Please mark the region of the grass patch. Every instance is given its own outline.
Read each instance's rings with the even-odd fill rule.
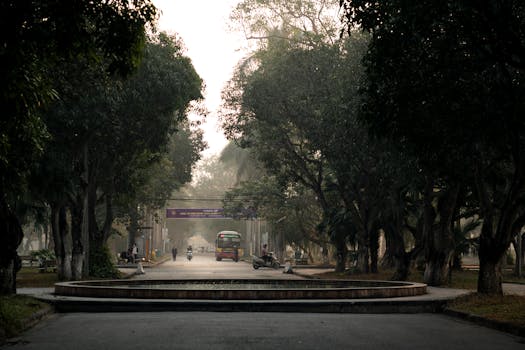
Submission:
[[[17,274],[17,288],[39,288],[54,287],[54,284],[59,282],[57,272],[40,272],[37,267],[23,267]],[[117,270],[116,273],[117,274],[114,278],[122,278],[126,276]],[[111,279],[111,277],[104,278],[96,277],[89,277],[85,279],[97,279],[95,280],[104,279]]]
[[[502,322],[509,323],[515,326],[525,328],[525,297],[516,295],[490,296],[477,294],[473,294],[466,297],[451,302],[448,307],[452,310],[463,312],[482,317],[488,319]]]
[[[38,288],[45,287],[54,287],[54,283],[59,282],[57,277],[57,273],[53,272],[46,272],[40,273],[37,267],[23,267],[17,274],[17,288],[30,287]]]
[[[390,280],[394,273],[394,270],[383,270],[376,273],[372,273],[364,274],[347,271],[339,273],[333,272],[328,272],[315,275],[324,279],[339,279],[362,280]],[[471,271],[453,271],[450,281],[447,282],[445,286],[451,288],[472,289],[476,289],[477,283],[477,272]],[[407,281],[414,282],[423,283],[423,272],[415,270],[410,273]]]
[[[28,326],[28,321],[34,313],[43,310],[47,309],[51,306],[45,303],[28,296],[22,295],[13,295],[9,296],[0,296],[0,339],[3,337],[8,338],[13,337],[19,334]]]
[[[478,271],[472,270],[453,270],[449,279],[443,287],[462,289],[477,290]],[[340,279],[363,280],[390,280],[394,273],[394,270],[382,270],[375,274],[360,274],[349,271],[338,273],[331,271],[314,275],[323,279]],[[408,281],[423,283],[423,271],[413,270],[408,277]],[[509,272],[503,274],[503,280],[507,282],[517,283],[521,283],[525,284],[525,278],[518,278]]]
[[[448,304],[451,310],[463,312],[491,320],[503,322],[519,327],[525,328],[525,296],[510,295],[498,296],[491,296],[476,294],[472,294],[458,299]],[[470,270],[453,270],[450,279],[444,287],[473,290],[477,290],[478,271]],[[359,274],[348,272],[338,273],[334,272],[330,272],[318,274],[316,276],[323,279],[343,279],[366,280],[390,280],[394,271],[387,270],[374,274]],[[503,274],[503,280],[507,282],[520,283],[525,283],[525,279],[515,277],[510,271]],[[423,282],[423,273],[420,271],[412,271],[408,279],[410,282]]]

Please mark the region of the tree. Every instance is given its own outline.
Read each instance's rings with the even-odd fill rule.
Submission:
[[[300,45],[314,47],[322,43],[328,43],[333,44],[338,40],[339,26],[337,22],[337,8],[332,1],[325,0],[317,1],[256,0],[245,0],[237,4],[231,14],[230,19],[238,31],[243,32],[247,40],[255,40],[263,47],[272,43],[277,43],[282,40],[286,41],[290,45]]]
[[[450,202],[442,207],[445,211],[442,234],[449,242],[452,235],[452,213],[459,204],[454,202],[459,186],[468,186],[476,192],[482,224],[480,240],[480,272],[478,282],[478,292],[502,294],[500,262],[514,236],[525,224],[525,209],[523,205],[525,158],[523,154],[525,129],[521,116],[524,109],[523,101],[518,97],[523,95],[523,69],[525,41],[523,37],[525,7],[521,2],[512,0],[475,2],[465,1],[421,1],[414,3],[399,1],[377,2],[361,0],[357,1],[341,1],[350,27],[356,24],[373,35],[365,62],[368,82],[364,91],[366,98],[362,114],[373,132],[403,143],[416,154],[435,179],[445,182]]]
[[[21,192],[22,184],[33,161],[42,153],[47,136],[47,130],[40,117],[40,108],[57,96],[50,86],[51,77],[48,73],[48,68],[54,65],[60,57],[82,56],[94,60],[108,58],[111,72],[130,73],[136,65],[145,36],[145,26],[153,21],[157,11],[150,1],[134,0],[132,4],[125,0],[107,2],[89,1],[24,1],[3,1],[0,5],[0,82],[0,107],[5,116],[0,123],[0,220],[4,225],[1,229],[0,294],[15,293],[17,247],[21,240],[21,228],[10,207],[17,193]]]
[[[247,181],[257,180],[265,175],[263,166],[257,161],[257,157],[250,150],[241,148],[236,145],[235,142],[231,142],[222,150],[219,160],[227,166],[237,169],[236,180],[236,184]]]
[[[328,253],[329,238],[318,229],[319,223],[322,219],[322,211],[316,202],[314,193],[298,184],[294,185],[279,183],[277,178],[272,176],[263,176],[256,179],[240,183],[234,189],[227,191],[223,202],[225,211],[234,218],[250,220],[256,217],[262,217],[271,225],[272,229],[282,234],[282,239],[287,244],[300,249],[309,254],[311,246],[316,245],[323,248],[323,253]]]
[[[51,192],[43,194],[52,208],[56,206],[55,215],[71,214],[71,227],[60,230],[60,225],[55,225],[56,254],[59,265],[59,276],[64,279],[77,279],[88,274],[88,254],[91,250],[99,256],[91,265],[101,262],[100,254],[111,232],[111,227],[115,214],[116,204],[128,208],[128,213],[135,223],[139,220],[137,213],[137,205],[161,206],[171,191],[190,179],[192,166],[203,146],[200,134],[191,132],[185,121],[187,109],[191,101],[199,99],[202,83],[190,62],[183,54],[182,43],[176,38],[160,33],[149,38],[146,46],[143,60],[136,73],[124,80],[108,76],[105,64],[65,61],[57,71],[57,89],[62,97],[46,112],[46,122],[53,137],[43,162],[41,177],[55,182]],[[74,248],[68,247],[62,236],[71,230]],[[154,181],[153,175],[165,175],[173,182]],[[180,137],[173,137],[178,128],[182,129]],[[180,153],[174,153],[173,147],[180,147]],[[152,191],[148,194],[144,193],[146,186]]]
[[[136,73],[123,83],[115,110],[106,111],[111,121],[101,140],[97,142],[91,157],[94,165],[90,168],[96,177],[91,186],[94,195],[100,180],[110,180],[104,188],[104,196],[111,201],[113,196],[124,195],[129,199],[130,217],[138,219],[134,214],[140,201],[137,191],[144,183],[144,174],[141,169],[147,168],[161,159],[161,154],[165,152],[172,136],[182,126],[184,135],[190,138],[189,148],[175,158],[182,162],[176,165],[180,167],[179,181],[189,181],[191,167],[198,158],[197,154],[204,145],[198,134],[190,135],[189,130],[185,125],[187,113],[190,103],[201,99],[202,80],[196,72],[189,58],[185,56],[182,42],[175,36],[160,33],[150,37],[145,49],[144,58]],[[95,229],[90,231],[91,241],[98,245],[106,242],[108,230]],[[101,169],[97,164],[105,164],[101,168],[112,171],[104,176],[96,173]],[[134,239],[135,232],[133,228],[129,238]],[[181,183],[172,183],[174,189]],[[99,145],[107,151],[100,152]],[[141,204],[154,204],[141,197],[147,202]],[[188,146],[181,143],[179,147]],[[164,194],[169,196],[171,190]]]
[[[343,106],[341,96],[341,84],[346,81],[357,89],[359,77],[353,65],[347,65],[348,80],[341,79],[334,72],[334,67],[342,67],[345,59],[358,63],[358,57],[353,49],[359,45],[357,40],[343,50],[338,46],[321,45],[313,49],[275,46],[259,55],[259,63],[253,72],[239,72],[230,91],[225,94],[228,107],[224,116],[224,125],[231,138],[238,138],[239,144],[255,148],[254,152],[271,174],[275,174],[289,184],[296,182],[312,190],[315,194],[325,216],[332,217],[343,202],[339,192],[330,189],[329,184],[338,182],[327,157],[336,154],[331,132],[345,126],[340,121],[355,107],[350,103]],[[344,269],[346,253],[346,225],[340,226],[334,224],[339,221],[331,220],[332,236],[339,249],[338,270]],[[355,80],[349,79],[352,74]],[[340,151],[343,146],[337,145]]]
[[[200,158],[200,153],[206,147],[202,139],[202,131],[190,129],[189,125],[183,123],[180,127],[179,131],[171,136],[166,153],[162,154],[161,158],[150,164],[145,164],[134,172],[135,178],[133,189],[122,191],[117,195],[117,209],[116,218],[120,221],[126,223],[128,228],[130,245],[134,244],[140,221],[143,219],[143,212],[139,212],[138,207],[154,210],[162,208],[172,198],[173,193],[192,180],[193,168]]]
[[[398,261],[405,261],[405,247],[402,239],[408,188],[416,178],[404,163],[408,157],[400,157],[401,150],[387,141],[368,136],[368,130],[361,125],[357,115],[362,102],[358,93],[363,82],[364,72],[360,61],[367,49],[368,36],[356,33],[348,40],[336,40],[323,29],[336,28],[323,11],[324,2],[303,4],[277,1],[244,1],[237,7],[233,17],[254,35],[247,35],[260,41],[259,50],[247,60],[241,63],[224,96],[226,103],[223,113],[223,126],[229,137],[243,147],[251,148],[270,173],[291,187],[300,185],[311,190],[322,209],[323,219],[319,227],[329,234],[336,248],[337,270],[345,270],[347,247],[351,241],[359,247],[358,269],[364,272],[377,271],[379,229],[388,226],[387,217],[396,217],[396,224],[389,226],[390,237],[401,240],[395,255]],[[315,7],[319,16],[310,15]],[[406,271],[406,262],[401,264]]]

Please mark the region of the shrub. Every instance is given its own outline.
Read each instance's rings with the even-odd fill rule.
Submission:
[[[32,251],[30,254],[33,259],[40,261],[50,260],[54,260],[56,259],[55,255],[53,251],[48,249],[43,249],[36,251]]]
[[[109,250],[105,245],[99,248],[92,246],[90,250],[89,266],[89,270],[90,276],[101,278],[120,278],[120,273],[114,264],[112,260],[112,256]]]

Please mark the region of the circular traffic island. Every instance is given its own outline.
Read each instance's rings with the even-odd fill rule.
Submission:
[[[261,300],[312,299],[364,299],[391,298],[415,296],[426,294],[426,285],[421,283],[382,281],[341,280],[325,280],[313,279],[309,280],[261,279],[184,279],[180,280],[105,280],[62,282],[55,284],[55,296],[70,296],[90,298],[154,299],[195,299],[218,300]]]

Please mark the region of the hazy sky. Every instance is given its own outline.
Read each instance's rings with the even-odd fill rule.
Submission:
[[[183,40],[187,49],[187,54],[192,60],[194,66],[206,85],[205,98],[205,103],[210,113],[207,118],[207,122],[202,126],[205,132],[204,137],[210,148],[204,152],[205,156],[219,153],[226,144],[226,140],[219,128],[217,121],[217,110],[221,103],[220,93],[224,85],[231,76],[234,66],[243,55],[239,50],[242,44],[241,34],[229,32],[228,27],[229,14],[232,8],[240,0],[152,0],[156,7],[162,11],[159,21],[159,29],[171,33],[177,32]]]

